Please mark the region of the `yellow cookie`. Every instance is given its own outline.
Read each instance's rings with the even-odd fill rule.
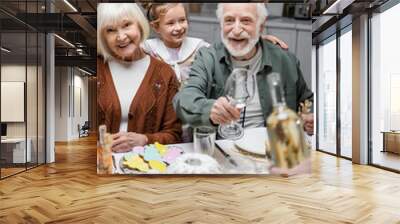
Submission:
[[[163,162],[156,160],[150,160],[149,163],[151,168],[157,170],[161,172],[164,172],[166,169],[166,164]]]
[[[162,157],[167,151],[167,146],[164,145],[157,142],[156,141],[154,145],[155,147],[159,152]]]
[[[124,164],[133,163],[140,163],[142,160],[140,156],[138,155],[131,155],[127,156],[124,156]]]
[[[143,172],[147,172],[149,169],[148,165],[144,162],[142,158],[136,155],[133,157],[132,157],[128,160],[123,162],[123,164],[127,166],[128,168],[132,169],[136,169]]]
[[[143,162],[143,163],[138,164],[136,168],[140,171],[145,172],[149,171],[149,168],[147,164]]]

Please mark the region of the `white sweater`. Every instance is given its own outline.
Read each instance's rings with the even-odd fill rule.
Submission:
[[[121,106],[121,118],[120,131],[127,132],[128,120],[128,115],[131,104],[144,78],[149,66],[150,62],[150,58],[147,54],[144,58],[137,61],[129,62],[124,62],[113,60],[109,60],[109,66],[110,70],[113,80],[116,91],[118,95]]]

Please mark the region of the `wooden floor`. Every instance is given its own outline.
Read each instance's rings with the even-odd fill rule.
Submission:
[[[25,167],[25,164],[18,164],[18,167],[14,167],[8,168],[10,167],[4,168],[0,168],[1,178],[5,178],[9,176],[14,175],[21,172],[28,170],[26,169],[31,169],[37,167],[37,166],[36,162],[35,164],[31,163],[30,165],[28,162],[27,167]]]
[[[1,170],[1,176],[2,178],[18,173],[26,170],[25,166],[24,168],[0,168]]]
[[[391,152],[383,152],[376,150],[375,152],[374,150],[373,159],[372,157],[373,164],[379,165],[393,169],[398,170],[400,170],[400,154],[396,154]]]
[[[100,177],[96,175],[96,151],[94,138],[86,138],[81,141],[57,145],[55,164],[40,167],[0,181],[0,223],[156,223],[305,223],[400,223],[400,175],[368,166],[352,165],[350,161],[315,152],[313,156],[313,173],[310,175],[287,178],[264,176],[181,176],[170,177],[166,176],[118,176]]]

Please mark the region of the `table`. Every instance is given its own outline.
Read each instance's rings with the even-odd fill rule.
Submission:
[[[400,131],[384,131],[380,133],[383,133],[383,151],[381,152],[390,152],[398,154],[400,154]]]
[[[218,163],[222,169],[222,174],[269,174],[268,168],[271,163],[268,159],[258,158],[243,154],[238,151],[234,145],[234,142],[230,140],[217,140],[216,142],[226,153],[230,155],[233,160],[239,165],[236,167],[230,163],[216,147],[212,156]],[[193,152],[193,143],[181,143],[183,144],[178,144],[166,145],[169,146],[177,146],[181,148],[186,153]],[[119,162],[126,153],[113,153],[114,158],[117,164],[119,164]],[[114,170],[114,174],[123,174],[122,170],[118,165]],[[136,174],[144,174],[139,172]],[[171,173],[174,174],[179,174],[177,173]]]
[[[21,163],[30,162],[31,160],[31,145],[32,143],[30,138],[24,139],[26,138],[8,138],[4,139],[1,139],[1,153],[2,159],[5,159],[6,163]],[[25,152],[25,145],[27,145],[26,150]]]

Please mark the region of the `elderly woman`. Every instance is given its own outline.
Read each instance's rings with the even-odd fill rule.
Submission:
[[[129,151],[133,147],[153,143],[157,141],[164,144],[168,144],[180,142],[181,130],[181,124],[176,115],[172,105],[172,100],[179,87],[179,82],[170,66],[149,55],[145,54],[140,45],[148,37],[149,31],[148,23],[138,6],[133,3],[109,3],[98,5],[97,23],[98,49],[97,71],[98,83],[98,110],[99,124],[105,124],[109,132],[113,133],[113,140],[112,151],[117,152]]]

